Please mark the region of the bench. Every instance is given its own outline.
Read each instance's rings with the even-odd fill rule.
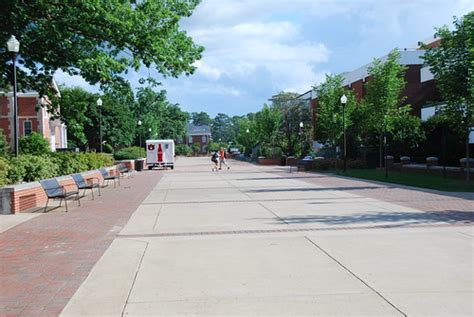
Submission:
[[[79,191],[80,190],[84,189],[84,196],[87,189],[90,189],[92,194],[92,198],[94,201],[94,188],[98,189],[99,196],[101,196],[100,187],[100,182],[98,178],[91,178],[91,181],[89,182],[86,181],[81,174],[72,174],[71,176],[73,179]]]
[[[47,197],[46,205],[44,211],[45,212],[47,211],[47,207],[50,199],[60,199],[59,207],[64,199],[65,202],[66,212],[68,212],[67,200],[75,196],[78,201],[78,205],[80,206],[80,202],[79,189],[73,190],[66,190],[65,186],[60,185],[57,179],[48,179],[44,180],[40,180],[40,183],[44,190]]]
[[[116,180],[118,180],[118,184],[120,187],[120,176],[118,175],[109,175],[108,171],[104,168],[99,169],[99,170],[102,175],[103,179],[103,182],[102,187],[105,187],[105,181],[107,181],[107,185],[110,180],[113,180],[114,182],[114,189],[116,186]]]

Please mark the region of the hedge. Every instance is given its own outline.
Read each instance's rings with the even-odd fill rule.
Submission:
[[[142,158],[146,156],[145,149],[141,147],[128,147],[117,151],[113,154],[116,160],[137,159]]]
[[[27,154],[18,156],[17,158],[13,157],[8,161],[5,159],[0,159],[0,186],[17,183],[34,181],[91,170],[114,165],[114,158],[110,155],[90,152],[92,153],[52,153],[48,155],[37,155]]]

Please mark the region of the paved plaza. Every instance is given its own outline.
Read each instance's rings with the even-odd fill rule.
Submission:
[[[470,194],[448,194],[310,173],[290,173],[286,167],[263,167],[231,160],[231,169],[212,173],[210,158],[179,158],[174,171],[143,171],[130,180],[124,180],[121,188],[108,188],[101,197],[67,213],[57,211],[37,216],[25,216],[16,227],[13,220],[0,216],[1,266],[1,314],[10,315],[115,316],[230,315],[401,316],[472,316],[474,312],[474,232],[473,227],[474,197]]]

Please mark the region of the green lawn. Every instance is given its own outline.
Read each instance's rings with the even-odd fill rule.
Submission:
[[[444,178],[440,176],[412,174],[404,174],[394,171],[390,171],[387,178],[385,178],[385,173],[386,172],[374,169],[356,169],[352,170],[347,170],[346,174],[341,171],[331,171],[336,174],[351,177],[385,182],[412,186],[453,192],[474,192],[474,179],[469,183],[462,179]]]

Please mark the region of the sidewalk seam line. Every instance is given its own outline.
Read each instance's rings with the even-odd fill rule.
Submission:
[[[406,317],[408,315],[402,311],[392,303],[386,298],[378,291],[371,286],[347,267],[343,264],[321,247],[312,240],[306,236],[304,236],[306,240],[330,258],[335,262],[341,267],[353,276],[371,290],[391,306],[404,316]]]
[[[145,248],[143,252],[136,270],[132,284],[128,293],[127,296],[126,300],[122,309],[121,316],[122,317],[124,316],[125,310],[129,301],[130,296],[133,289],[140,269],[145,255],[148,247],[149,243],[144,241],[146,244]]]

